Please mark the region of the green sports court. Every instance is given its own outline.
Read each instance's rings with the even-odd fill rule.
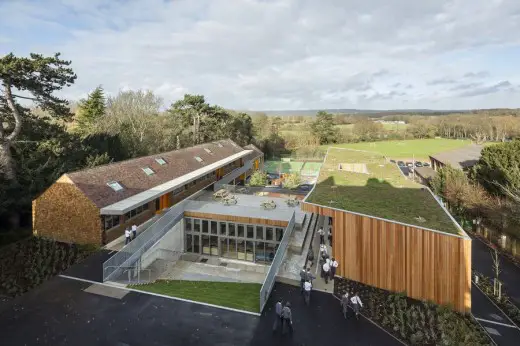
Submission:
[[[267,173],[280,174],[297,173],[303,176],[309,176],[318,177],[319,173],[322,164],[321,162],[295,161],[284,159],[277,161],[265,161],[264,167]]]

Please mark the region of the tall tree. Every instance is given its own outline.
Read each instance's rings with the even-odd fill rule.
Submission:
[[[99,85],[93,92],[88,95],[87,99],[82,99],[79,103],[76,118],[77,123],[77,127],[80,133],[84,134],[88,134],[93,132],[94,127],[98,124],[99,120],[105,115],[106,109],[106,101],[103,88]]]
[[[323,111],[319,111],[316,116],[316,120],[311,124],[311,130],[313,135],[319,139],[320,144],[324,144],[335,143],[338,138],[338,131],[335,126],[333,117],[330,113]]]
[[[173,103],[169,111],[171,115],[178,119],[184,124],[191,126],[191,144],[194,145],[202,143],[201,125],[212,113],[214,111],[210,105],[205,100],[204,95],[195,95],[185,94],[184,98]]]
[[[501,143],[486,147],[482,150],[480,159],[474,169],[476,179],[490,192],[499,195],[505,195],[502,186],[515,190],[520,189],[520,140],[516,140],[509,142]]]
[[[67,101],[52,94],[74,83],[76,76],[70,66],[71,61],[61,60],[59,52],[50,57],[32,53],[29,57],[17,57],[11,53],[0,59],[0,80],[1,84],[0,103],[0,166],[7,181],[13,184],[17,184],[17,177],[15,163],[12,158],[11,148],[18,138],[23,126],[24,120],[30,112],[16,101],[20,99],[27,99],[31,100],[44,111],[48,111],[53,117],[71,117]]]
[[[250,116],[245,113],[239,113],[233,116],[232,121],[231,128],[232,132],[229,137],[242,146],[246,145],[251,143],[253,139],[253,123]]]

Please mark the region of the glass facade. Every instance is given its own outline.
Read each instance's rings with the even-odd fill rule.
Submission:
[[[185,217],[185,246],[186,252],[214,256],[266,264],[271,264],[285,229],[281,227],[249,224],[193,218]]]

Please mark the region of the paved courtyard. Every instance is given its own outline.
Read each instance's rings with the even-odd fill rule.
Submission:
[[[265,313],[261,317],[139,293],[87,283],[60,277],[56,277],[23,296],[0,304],[0,325],[3,346],[20,345],[168,345],[356,345],[398,345],[396,341],[382,330],[365,320],[344,320],[335,297],[314,291],[310,308],[305,306],[296,287],[277,284]],[[272,334],[273,313],[270,308],[278,297],[292,301],[295,335],[291,338]]]

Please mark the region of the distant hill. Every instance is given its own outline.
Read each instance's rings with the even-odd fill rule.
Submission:
[[[417,114],[440,115],[455,113],[461,113],[472,112],[469,110],[440,110],[418,109],[389,110],[350,109],[324,109],[328,112],[334,114],[360,114],[369,115],[373,117],[402,114]],[[315,116],[319,110],[265,110],[263,111],[247,111],[248,114],[263,113],[272,116]]]

